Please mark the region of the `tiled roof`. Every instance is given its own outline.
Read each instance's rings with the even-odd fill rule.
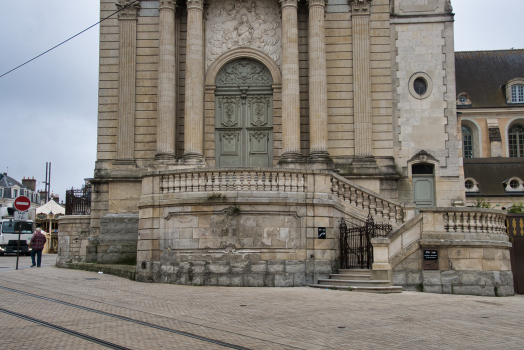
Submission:
[[[524,163],[521,158],[500,158],[474,158],[470,159],[464,158],[464,168],[465,178],[474,178],[479,184],[479,191],[478,195],[483,196],[507,196],[502,182],[509,178],[517,176],[522,178],[524,173]]]
[[[0,174],[0,187],[9,188],[13,186],[17,186],[23,189],[27,189],[27,187],[14,179],[4,174]]]
[[[456,88],[457,95],[464,92],[471,98],[471,108],[486,108],[507,107],[505,92],[505,83],[515,78],[524,78],[524,50],[498,50],[496,51],[478,51],[456,52],[455,57],[456,79]],[[524,106],[524,104],[517,104],[516,106]]]

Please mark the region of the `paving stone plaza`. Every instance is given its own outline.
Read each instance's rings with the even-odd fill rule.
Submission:
[[[0,349],[101,349],[109,347],[21,318],[22,315],[111,343],[119,349],[355,349],[522,349],[522,335],[521,326],[524,322],[524,296],[518,295],[504,298],[407,292],[396,294],[370,294],[300,287],[288,288],[265,288],[205,287],[154,283],[140,283],[109,275],[54,267],[56,255],[44,255],[42,268],[30,268],[30,257],[21,257],[19,271],[15,270],[16,256],[0,256],[0,331]],[[15,316],[3,310],[20,314]]]

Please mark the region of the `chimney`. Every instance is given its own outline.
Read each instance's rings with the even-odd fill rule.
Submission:
[[[22,184],[32,191],[35,191],[36,189],[36,181],[33,176],[33,179],[30,179],[29,176],[26,180],[25,176],[23,180],[22,179]]]

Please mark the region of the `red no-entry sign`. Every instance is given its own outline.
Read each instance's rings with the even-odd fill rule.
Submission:
[[[19,196],[15,199],[14,204],[14,206],[16,210],[21,211],[27,211],[30,207],[31,203],[29,198],[25,196]]]

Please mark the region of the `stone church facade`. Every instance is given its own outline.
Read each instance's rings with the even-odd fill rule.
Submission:
[[[430,291],[451,292],[466,294],[493,294],[494,285],[502,295],[513,294],[507,239],[502,212],[464,207],[465,199],[461,136],[456,107],[453,14],[449,0],[243,0],[142,0],[101,0],[101,18],[120,12],[101,23],[98,131],[98,152],[94,176],[91,214],[75,247],[64,240],[61,261],[118,262],[136,260],[138,280],[186,284],[246,286],[294,286],[310,284],[333,273],[339,266],[339,225],[342,218],[353,223],[364,222],[368,214],[395,227],[392,236],[375,244],[374,279],[383,278],[409,289],[422,284]],[[439,249],[439,270],[423,271],[422,251],[426,246]],[[485,276],[488,293],[480,283],[467,284],[469,274]],[[319,239],[318,230],[326,228],[326,239]]]

